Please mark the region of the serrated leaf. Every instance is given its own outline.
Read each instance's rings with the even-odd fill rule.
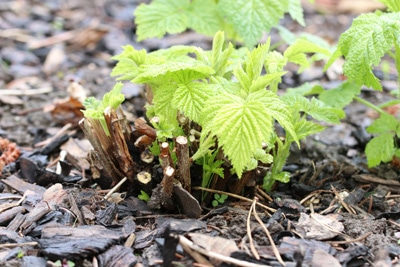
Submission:
[[[300,140],[310,135],[318,133],[324,130],[327,127],[322,126],[311,121],[309,121],[302,119],[297,122],[294,127],[295,127],[295,131],[299,139]]]
[[[204,83],[200,82],[193,81],[183,84],[178,84],[178,86],[173,94],[172,105],[184,113],[188,117],[193,121],[198,122],[200,117],[201,110],[202,110],[207,99],[215,94],[215,87],[211,84]]]
[[[378,165],[382,162],[386,163],[387,162],[391,161],[394,155],[395,151],[393,135],[389,133],[385,133],[373,138],[368,142],[366,146],[365,151],[367,157],[368,167],[373,167]]]
[[[146,52],[144,49],[140,50],[136,50],[133,46],[129,45],[125,45],[127,46],[123,46],[123,52],[118,55],[113,57],[113,59],[118,61],[117,65],[113,69],[110,76],[121,76],[116,80],[130,80],[134,79],[138,75],[139,71],[139,66],[146,61]]]
[[[379,1],[386,5],[389,11],[394,12],[400,12],[400,1],[396,0],[377,0]]]
[[[399,121],[393,116],[389,114],[381,114],[381,116],[377,119],[369,126],[366,128],[367,132],[373,134],[377,134],[391,132],[394,134],[399,125]]]
[[[325,91],[323,87],[319,85],[314,85],[308,82],[305,83],[295,88],[291,88],[287,89],[287,92],[283,95],[283,99],[284,97],[288,97],[294,95],[299,95],[303,96],[320,94],[321,93]]]
[[[317,98],[311,98],[309,109],[304,111],[314,118],[320,121],[325,121],[325,122],[337,124],[340,123],[340,119],[342,119],[345,117],[345,113],[343,110],[327,106],[322,102],[316,99]]]
[[[135,17],[135,22],[138,24],[136,33],[138,37],[138,41],[153,37],[161,38],[163,36],[167,33],[179,33],[184,31],[189,26],[189,20],[187,16],[187,11],[190,6],[190,0],[155,0],[149,5],[142,4],[137,7],[134,13]]]
[[[349,81],[356,83],[358,85],[364,85],[372,88],[376,90],[381,90],[382,88],[378,78],[376,78],[372,71],[373,66],[378,65],[381,59],[393,46],[394,42],[398,42],[397,37],[400,33],[399,21],[400,19],[400,13],[382,13],[377,11],[376,13],[363,14],[356,18],[349,29],[344,33],[340,37],[337,50],[338,52],[334,53],[334,57],[342,55],[345,57],[346,61],[343,66],[343,70]],[[327,65],[331,64],[333,60],[330,60]]]
[[[175,84],[165,84],[157,88],[153,88],[154,94],[153,99],[153,103],[152,107],[155,114],[153,115],[160,117],[161,121],[165,121],[174,125],[178,124],[176,117],[178,112],[177,108],[172,105],[172,101],[173,99],[176,86]]]
[[[213,35],[222,27],[218,11],[217,6],[214,0],[195,0],[192,1],[188,10],[188,26],[197,32],[203,34],[209,35]]]
[[[307,58],[306,53],[319,53],[324,55],[329,56],[331,55],[330,51],[324,47],[322,47],[308,40],[304,39],[297,39],[293,44],[288,47],[284,53],[284,57],[290,62],[297,64],[302,67],[304,68],[309,66],[310,62]]]
[[[120,106],[125,99],[125,97],[122,93],[123,84],[121,82],[117,82],[119,83],[116,83],[112,90],[108,92],[104,95],[102,100],[102,104],[104,108],[110,107],[115,110]]]
[[[237,0],[233,1],[229,0],[219,0],[218,5],[219,9],[225,17],[233,26],[236,31],[248,47],[254,46],[262,36],[263,32],[268,32],[272,26],[276,25],[283,16],[285,11],[285,4],[288,0],[279,1],[257,0]]]
[[[241,176],[246,167],[251,166],[258,148],[261,148],[262,142],[270,139],[274,131],[272,122],[274,117],[286,129],[289,134],[293,134],[295,140],[297,140],[293,127],[290,121],[290,114],[286,109],[284,103],[280,101],[276,95],[268,91],[258,91],[250,94],[246,99],[231,94],[223,93],[217,96],[210,98],[205,105],[203,112],[204,116],[201,120],[205,134],[209,133],[218,137],[218,143],[223,149],[224,153],[230,160],[236,173]]]
[[[339,86],[335,88],[328,90],[323,91],[319,96],[319,99],[326,104],[332,107],[339,108],[343,108],[353,101],[354,97],[360,94],[361,90],[360,86],[353,83],[348,82],[344,82]]]
[[[263,44],[259,45],[249,53],[248,58],[246,62],[246,65],[245,70],[250,79],[253,80],[257,79],[261,74],[262,69],[266,58],[267,57],[270,45],[270,38],[268,38],[267,42]]]
[[[271,73],[282,72],[287,63],[287,58],[286,58],[280,53],[276,51],[272,51],[267,54],[267,55],[264,62],[264,66],[267,72],[267,73]]]
[[[249,89],[249,92],[254,92],[259,90],[263,90],[268,86],[271,84],[277,83],[281,82],[281,77],[287,72],[280,72],[276,73],[268,74],[258,77],[257,79],[253,80]]]
[[[224,33],[222,32],[217,32],[214,37],[213,42],[213,46],[211,52],[211,66],[213,67],[215,71],[215,75],[222,76],[228,71],[228,68],[231,64],[228,62],[231,56],[235,49],[234,49],[232,44],[230,42],[226,49],[224,49],[225,44],[225,40]]]
[[[152,64],[146,65],[148,64],[142,65],[139,69],[140,73],[132,82],[139,83],[146,83],[155,79],[159,76],[170,75],[175,72],[178,72],[183,70],[188,71],[193,71],[199,73],[199,78],[201,76],[205,77],[211,75],[215,71],[210,67],[201,62],[191,59],[193,60],[188,60],[184,62],[176,62],[172,61],[166,62],[159,64]]]
[[[291,18],[297,21],[300,25],[305,26],[304,16],[303,15],[303,11],[301,3],[301,0],[289,0],[288,3],[288,13],[290,14]]]

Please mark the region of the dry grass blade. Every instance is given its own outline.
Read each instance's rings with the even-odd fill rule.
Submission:
[[[247,233],[249,240],[250,248],[252,253],[254,257],[258,260],[260,259],[260,257],[256,249],[255,250],[254,242],[252,238],[251,229],[251,216],[252,212],[255,212],[256,198],[253,201],[253,202],[248,213],[247,220],[246,229],[247,227]]]
[[[238,199],[251,203],[254,201],[250,199],[239,195],[238,195],[223,191],[219,190],[209,189],[211,188],[197,187],[193,187],[192,190],[200,190],[208,192],[220,194],[224,194],[234,198]],[[255,204],[264,209],[268,212],[273,212],[272,213],[276,212],[276,209],[271,208],[258,202]],[[272,216],[269,213],[268,214],[268,216]]]
[[[181,235],[179,237],[179,242],[182,247],[185,246],[189,247],[191,249],[209,257],[214,258],[221,261],[243,267],[270,267],[269,265],[265,265],[257,264],[240,260],[230,257],[226,256],[210,251],[208,251],[203,248],[198,246],[185,237]]]
[[[269,232],[267,228],[264,224],[254,208],[253,210],[253,214],[258,222],[259,222],[261,226],[265,232],[271,244],[271,246],[275,256],[279,262],[280,263],[284,266],[286,266],[286,265],[281,256]],[[257,202],[257,199],[255,198],[254,202]]]

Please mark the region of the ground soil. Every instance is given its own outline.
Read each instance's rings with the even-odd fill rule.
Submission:
[[[239,249],[229,256],[254,264],[280,266],[271,250],[271,243],[261,224],[268,228],[286,264],[290,266],[326,266],[328,259],[333,266],[397,266],[400,248],[399,164],[385,164],[372,169],[368,169],[363,151],[370,137],[365,129],[377,115],[360,104],[352,103],[346,110],[347,118],[339,125],[328,125],[327,130],[304,141],[300,150],[294,147],[285,169],[293,174],[288,184],[277,184],[269,194],[270,198],[259,195],[260,201],[274,210],[257,209],[261,217],[261,223],[253,218],[248,222],[249,203],[232,198],[218,208],[204,207],[201,219],[189,219],[183,214],[149,210],[146,204],[130,192],[125,192],[124,199],[117,204],[105,203],[102,199],[107,190],[91,179],[92,173],[86,168],[84,181],[61,180],[62,188],[53,195],[52,199],[62,191],[74,198],[64,207],[61,200],[56,210],[64,215],[66,207],[71,210],[73,201],[84,218],[81,222],[64,223],[57,219],[57,225],[46,225],[52,218],[45,219],[49,210],[36,220],[32,227],[23,224],[13,231],[19,235],[10,237],[10,226],[19,213],[28,218],[36,205],[23,202],[27,209],[1,221],[0,236],[1,244],[39,242],[35,246],[0,247],[0,266],[52,266],[57,260],[72,261],[78,266],[158,266],[172,259],[175,265],[188,266],[201,261],[179,246],[176,252],[170,248],[175,236],[184,235],[197,244],[202,244],[194,233],[201,233],[208,238],[205,242],[219,246],[216,237],[222,237],[226,246],[231,239]],[[120,52],[122,46],[128,44],[151,51],[177,44],[196,45],[210,49],[212,39],[189,31],[181,34],[139,43],[135,42],[135,29],[132,12],[140,1],[58,1],[0,1],[0,136],[15,143],[25,157],[32,159],[33,154],[40,156],[44,165],[53,171],[60,153],[60,145],[45,155],[41,142],[55,135],[68,122],[77,123],[68,113],[52,113],[56,99],[68,99],[70,83],[77,83],[85,89],[88,96],[101,97],[114,86],[115,80],[109,75],[115,63],[111,58]],[[305,32],[317,35],[334,44],[356,15],[340,14],[330,15],[317,13],[312,7],[305,8],[306,27],[302,27],[288,18],[282,19],[282,25],[298,34]],[[329,89],[340,83],[340,73],[333,71],[324,75],[320,64],[301,74],[290,72],[284,80],[282,90],[307,82],[319,82]],[[9,193],[21,196],[24,192],[18,191],[26,177],[21,176],[21,167],[29,163],[17,161],[4,169],[1,179],[18,178],[15,187],[6,182],[1,187],[0,201],[1,207],[11,202]],[[143,87],[126,84],[123,90],[126,96],[123,107],[130,120],[144,115]],[[390,92],[397,88],[395,72],[390,69],[387,75],[377,72],[383,79],[384,90],[378,93],[364,88],[361,95],[376,103],[392,97]],[[70,139],[81,140],[86,139],[79,127],[72,126],[67,132]],[[78,241],[81,232],[70,232],[73,226],[93,233]],[[60,238],[63,232],[76,238],[75,242]],[[82,172],[72,165],[71,173],[82,178]],[[39,174],[36,168],[27,175],[34,180]],[[132,245],[122,246],[132,236],[137,237]],[[228,262],[211,260],[212,264],[229,266]],[[254,256],[250,243],[261,256],[261,261]],[[252,229],[253,241],[249,241],[247,226]],[[216,248],[203,245],[206,251],[220,251]],[[57,182],[49,182],[42,185],[45,190]],[[280,38],[273,30],[272,43]],[[66,242],[65,247],[56,247],[54,243]],[[0,215],[9,210],[2,207]],[[317,220],[312,214],[322,214]],[[40,265],[29,265],[30,260]],[[42,190],[36,186],[31,190]],[[318,258],[321,252],[324,260]]]

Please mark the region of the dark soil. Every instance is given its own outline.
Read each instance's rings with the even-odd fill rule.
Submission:
[[[109,202],[103,199],[108,190],[107,181],[95,180],[89,167],[87,141],[77,124],[81,116],[67,108],[56,109],[55,104],[69,99],[71,86],[82,86],[89,96],[100,98],[114,86],[116,80],[109,75],[115,63],[111,57],[119,53],[122,46],[128,44],[150,51],[178,44],[195,45],[211,48],[211,39],[189,31],[178,35],[136,43],[132,12],[141,1],[75,1],[0,1],[0,137],[15,143],[22,153],[17,161],[6,166],[1,174],[0,195],[0,266],[53,266],[73,262],[78,266],[201,266],[208,265],[235,266],[240,263],[233,263],[210,256],[210,252],[239,260],[243,266],[281,266],[271,247],[271,241],[262,226],[267,227],[271,236],[287,266],[399,266],[400,246],[400,194],[399,165],[392,162],[369,170],[363,151],[370,137],[365,130],[376,114],[355,102],[346,108],[347,117],[340,125],[328,126],[327,130],[304,141],[300,150],[294,148],[285,168],[293,174],[289,184],[277,184],[268,197],[253,187],[260,202],[271,209],[256,207],[261,221],[257,221],[254,215],[247,221],[251,203],[230,198],[217,208],[204,204],[201,218],[188,218],[184,208],[173,213],[149,209],[134,190],[116,194]],[[334,43],[351,23],[353,15],[322,15],[307,7],[305,13],[307,27],[303,28],[287,17],[281,23],[295,33],[306,32],[314,34]],[[282,90],[307,82],[318,82],[331,89],[340,82],[340,73],[332,71],[324,75],[319,64],[299,75],[293,69],[284,80]],[[144,116],[143,87],[126,83],[123,90],[126,97],[123,107],[131,124],[138,117]],[[376,103],[391,98],[390,91],[397,88],[395,71],[390,71],[389,75],[382,75],[384,92],[373,92],[365,88],[361,95]],[[63,170],[69,169],[66,175],[54,174],[61,150],[69,150]],[[186,246],[183,237],[202,248],[204,252]],[[77,144],[79,148],[65,148],[66,141]],[[53,138],[68,123],[72,124],[57,137]],[[279,40],[277,33],[272,31],[272,42]],[[247,234],[247,226],[252,230],[252,241]]]

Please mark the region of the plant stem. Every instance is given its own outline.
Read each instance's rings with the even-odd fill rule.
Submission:
[[[386,112],[382,109],[370,102],[360,97],[356,96],[355,95],[354,100],[355,100],[364,105],[372,109],[382,115],[382,114],[386,114]]]
[[[191,186],[190,166],[188,141],[186,137],[184,136],[178,136],[176,139],[176,152],[177,156],[178,174],[179,179],[182,184],[183,188],[190,192]]]

